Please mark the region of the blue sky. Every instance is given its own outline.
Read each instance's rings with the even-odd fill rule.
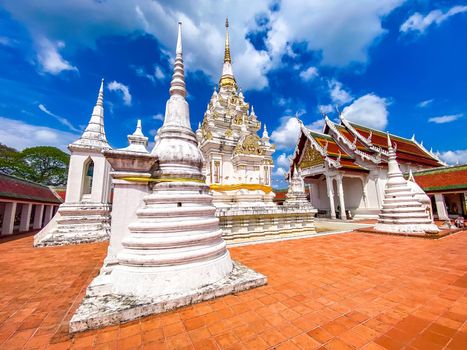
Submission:
[[[78,136],[88,122],[96,97],[101,77],[105,77],[105,126],[109,142],[116,148],[126,146],[126,135],[133,131],[137,119],[142,119],[144,132],[151,138],[161,125],[168,93],[178,20],[183,21],[184,53],[192,125],[195,129],[203,115],[213,89],[219,78],[222,64],[225,16],[229,17],[234,72],[248,102],[253,105],[260,120],[266,124],[276,146],[276,182],[280,177],[297,136],[297,125],[292,116],[297,115],[310,127],[320,130],[322,126],[321,110],[336,118],[334,106],[338,105],[348,119],[407,137],[416,136],[428,149],[433,148],[447,163],[467,162],[466,122],[467,118],[467,1],[389,0],[320,0],[260,1],[252,0],[224,1],[174,1],[80,0],[59,2],[52,0],[0,0],[0,142],[18,148],[48,144],[64,148]]]

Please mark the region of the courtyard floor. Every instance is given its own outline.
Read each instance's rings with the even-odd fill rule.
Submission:
[[[135,322],[74,335],[68,335],[68,322],[81,300],[88,284],[98,272],[106,253],[107,244],[92,244],[77,246],[32,249],[32,235],[0,242],[0,349],[138,349],[361,349],[467,349],[467,230],[438,240],[429,240],[358,233],[352,233],[230,248],[233,258],[269,277],[267,286],[187,307],[165,314],[147,317]]]

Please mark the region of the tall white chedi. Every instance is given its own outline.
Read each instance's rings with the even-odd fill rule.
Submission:
[[[389,158],[388,163],[388,180],[386,184],[383,205],[379,215],[378,221],[374,228],[375,230],[380,231],[398,233],[435,233],[439,232],[438,227],[434,224],[429,212],[426,209],[425,203],[422,203],[419,198],[419,193],[415,193],[404,177],[399,167],[396,157],[396,151],[392,144],[388,133],[387,137]]]
[[[110,276],[113,293],[145,297],[153,297],[192,290],[211,284],[225,277],[232,271],[233,265],[225,243],[222,238],[208,186],[202,173],[203,158],[198,146],[196,137],[190,126],[189,109],[186,97],[182,51],[181,23],[179,23],[175,63],[170,89],[170,97],[167,102],[164,123],[158,131],[152,155],[156,157],[152,172],[153,188],[151,193],[143,198],[144,204],[136,212],[137,220],[129,225],[129,234],[121,240],[123,248],[117,255],[118,264],[114,267]]]
[[[85,130],[80,138],[68,146],[71,153],[68,176],[65,202],[59,208],[57,213],[47,226],[40,231],[34,238],[34,246],[62,245],[84,243],[108,240],[110,231],[110,165],[106,160],[102,152],[111,149],[107,141],[104,126],[104,80],[102,79],[96,104],[93,109],[90,120]]]

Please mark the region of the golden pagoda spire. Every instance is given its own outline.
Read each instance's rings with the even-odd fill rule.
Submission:
[[[229,25],[228,18],[226,18],[225,25],[226,30],[225,43],[224,64],[226,62],[232,63],[231,62],[230,45],[229,38],[229,34],[228,29]]]
[[[228,18],[226,18],[225,26],[226,28],[225,47],[224,60],[222,74],[219,84],[221,88],[225,87],[232,88],[236,90],[237,86],[233,72],[231,59],[230,48],[229,34],[228,29],[229,25]]]

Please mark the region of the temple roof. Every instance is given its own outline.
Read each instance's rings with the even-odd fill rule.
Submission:
[[[338,167],[341,168],[352,169],[362,171],[367,171],[365,169],[354,162],[354,158],[348,153],[329,135],[317,132],[310,129],[304,127],[306,131],[306,135],[312,143],[316,142],[320,147],[321,154],[324,160],[328,159],[332,160],[334,164],[339,165]],[[313,139],[311,141],[310,137]]]
[[[0,198],[15,200],[21,200],[31,202],[56,203],[61,205],[62,201],[58,195],[50,188],[46,186],[26,180],[15,177],[10,175],[0,174]]]
[[[309,160],[306,167],[319,165],[319,156],[323,159],[322,164],[326,163],[330,166],[335,168],[362,171],[368,171],[372,165],[387,164],[389,154],[387,140],[387,133],[376,129],[367,127],[348,121],[342,115],[340,124],[333,122],[325,115],[325,125],[322,133],[310,130],[300,121],[302,134],[295,152],[295,165],[306,156],[306,144],[303,140],[304,136],[309,140],[312,147],[319,155],[318,159],[316,153],[308,155]],[[422,168],[441,167],[443,164],[436,155],[426,149],[413,138],[409,139],[392,134],[388,134],[396,146],[396,153],[399,163],[409,163]]]
[[[413,175],[416,182],[424,191],[429,192],[458,191],[467,191],[467,164],[462,165],[443,167],[432,169],[414,172]]]
[[[443,163],[428,151],[420,144],[413,139],[404,138],[390,133],[390,137],[397,146],[396,154],[399,162],[406,162],[419,163],[428,166],[438,167]],[[355,123],[349,122],[349,123],[359,134],[365,138],[369,138],[371,133],[371,144],[381,148],[387,152],[386,132],[360,125]],[[367,150],[371,150],[368,146]]]

